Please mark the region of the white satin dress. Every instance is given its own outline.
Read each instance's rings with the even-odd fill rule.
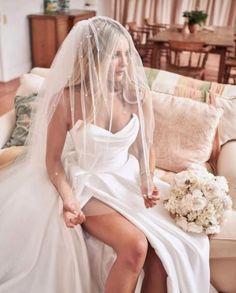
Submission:
[[[145,209],[140,189],[139,165],[136,158],[128,153],[129,148],[136,138],[139,128],[139,119],[134,113],[132,117],[126,126],[118,132],[114,133],[93,124],[86,125],[86,136],[80,121],[76,123],[70,132],[75,150],[67,154],[65,161],[65,167],[68,173],[76,195],[83,207],[91,197],[95,197],[116,210],[141,230],[142,230],[160,258],[168,275],[168,293],[208,293],[210,284],[209,277],[209,246],[208,239],[205,235],[187,234],[177,227],[163,206],[161,201],[152,209]],[[90,236],[85,234],[92,275],[92,292],[103,293],[106,278],[115,256],[111,248]],[[169,185],[159,180],[157,184],[161,194],[169,193]],[[84,138],[86,137],[86,153],[83,155]],[[137,287],[136,292],[141,291]]]
[[[44,172],[40,172],[27,167],[25,163],[19,164],[0,174],[0,293],[103,293],[107,275],[115,257],[113,250],[84,232],[80,225],[73,229],[68,229],[65,225],[61,214],[62,208],[60,197]],[[79,201],[84,206],[91,197],[95,197],[121,213],[142,231],[162,261],[168,275],[168,293],[209,293],[209,249],[208,240],[205,235],[187,234],[176,226],[160,201],[155,208],[145,209],[140,191],[139,166],[136,158],[128,154],[128,149],[135,139],[139,128],[138,116],[134,115],[128,124],[121,130],[114,134],[90,123],[85,129],[78,120],[70,132],[74,147],[71,152],[67,152],[64,158],[65,167]],[[159,180],[158,187],[163,194],[168,192],[169,186]],[[86,136],[86,153],[82,152]],[[136,292],[140,292],[140,286],[137,286]]]

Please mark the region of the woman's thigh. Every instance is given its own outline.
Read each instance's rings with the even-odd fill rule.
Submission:
[[[109,209],[107,209],[107,213],[95,215],[86,216],[86,220],[83,224],[83,228],[89,233],[99,240],[110,246],[117,252],[121,249],[125,247],[127,248],[133,245],[139,246],[143,246],[147,248],[147,240],[145,236],[142,231],[138,229],[135,225],[128,221],[126,218],[116,211],[109,207]]]

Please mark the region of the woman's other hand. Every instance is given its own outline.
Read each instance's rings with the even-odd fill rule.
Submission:
[[[146,208],[150,208],[156,205],[158,201],[160,198],[159,190],[157,188],[154,184],[152,178],[145,176],[141,176],[141,191],[144,199],[144,203],[146,207]]]
[[[76,225],[81,224],[86,220],[85,216],[80,207],[80,205],[78,201],[74,197],[72,198],[64,199],[63,202],[63,216],[65,223],[68,228],[74,228]]]

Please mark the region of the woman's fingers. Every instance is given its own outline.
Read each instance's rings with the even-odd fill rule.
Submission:
[[[73,228],[77,225],[82,224],[85,220],[86,219],[84,213],[81,211],[77,211],[74,213],[72,213],[68,211],[64,210],[63,213],[65,222],[67,227],[72,228]]]
[[[77,216],[72,217],[70,221],[75,225],[82,224],[85,220],[85,216],[83,212],[81,210],[77,215]]]
[[[154,187],[153,191],[151,195],[147,195],[145,194],[143,195],[145,204],[146,207],[149,208],[155,206],[160,198],[159,190],[154,186]]]

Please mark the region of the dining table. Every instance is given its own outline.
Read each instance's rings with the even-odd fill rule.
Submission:
[[[167,29],[158,33],[149,39],[154,43],[152,62],[152,68],[160,68],[160,58],[161,50],[166,47],[169,41],[182,41],[191,43],[194,42],[203,42],[207,46],[211,46],[210,53],[211,53],[220,55],[218,73],[217,79],[220,84],[223,80],[225,63],[228,49],[234,47],[234,41],[235,33],[233,27],[217,27],[219,26],[211,27],[204,27],[200,30],[194,33],[187,33],[183,32],[183,25],[174,25],[176,26],[171,26]]]

